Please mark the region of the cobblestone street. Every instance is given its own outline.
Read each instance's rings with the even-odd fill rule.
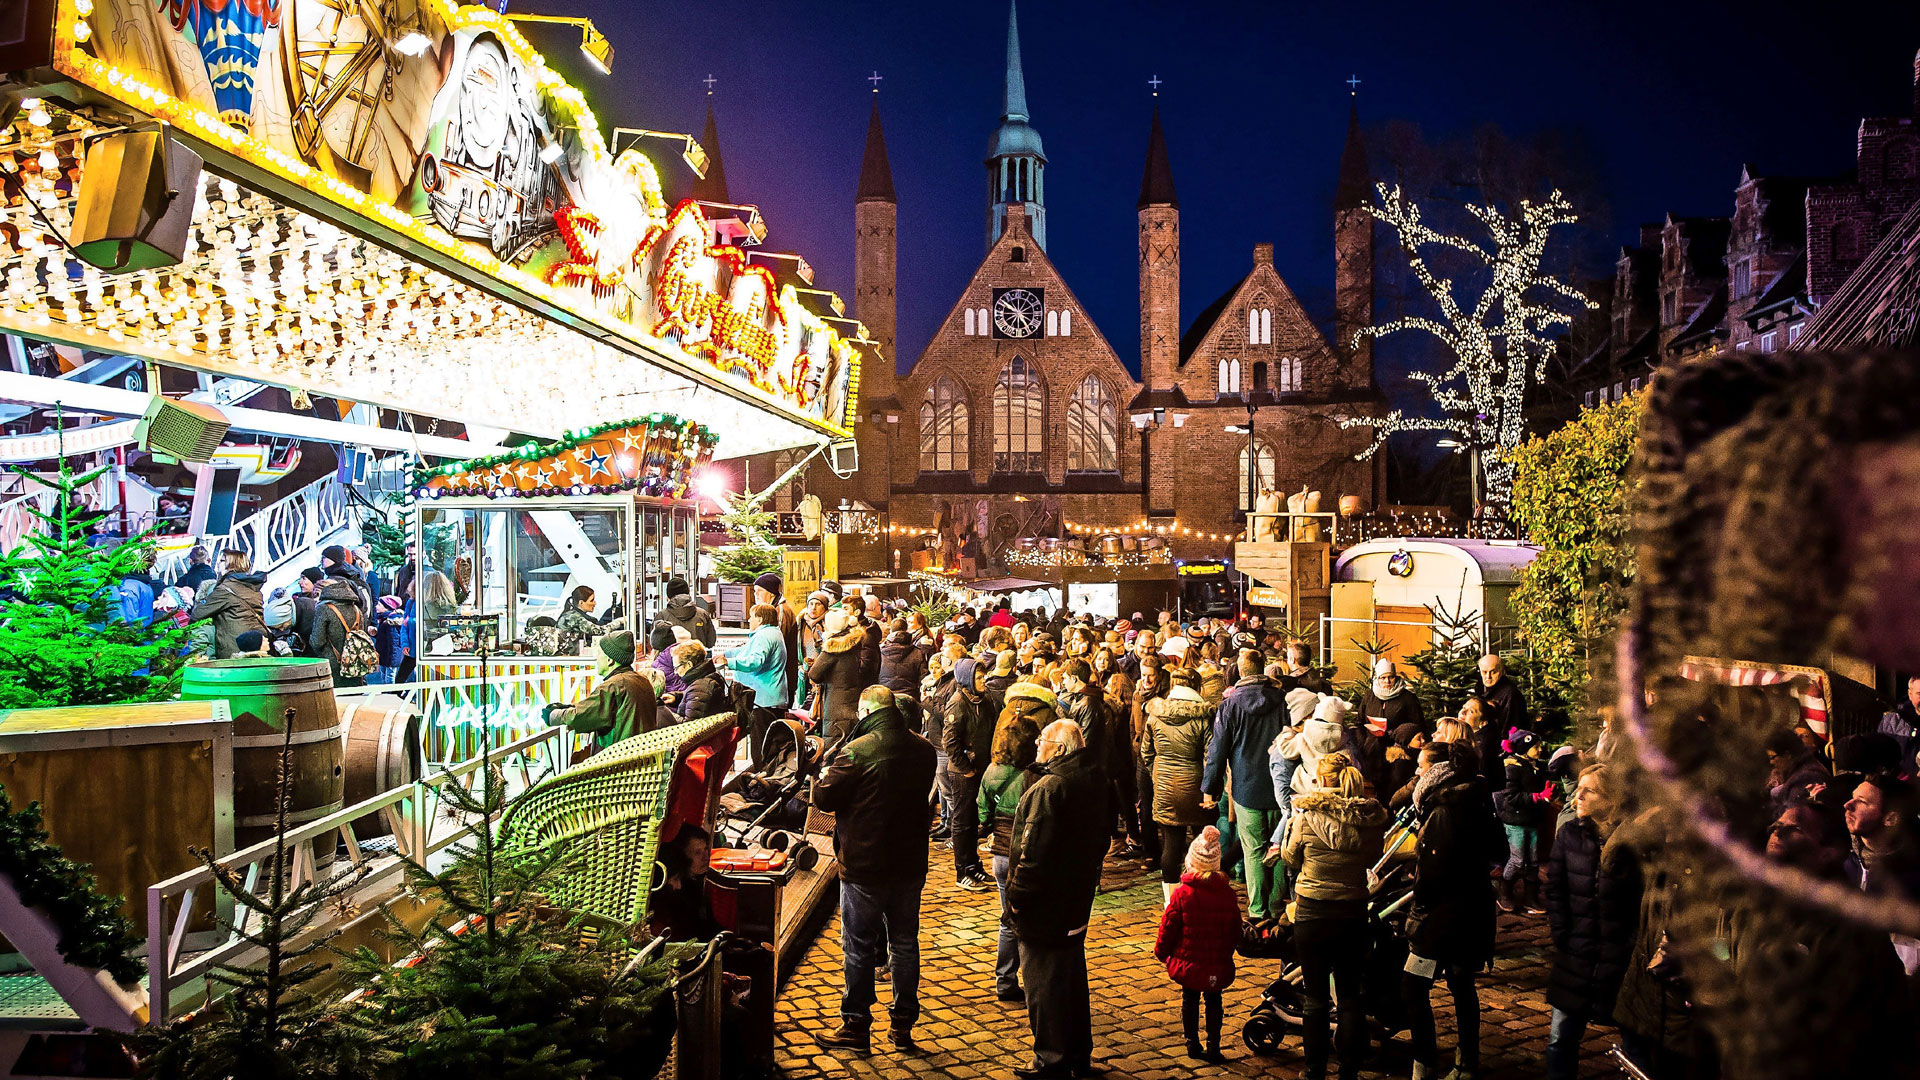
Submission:
[[[967,893],[953,885],[950,852],[936,847],[922,915],[922,1017],[915,1032],[922,1054],[907,1057],[893,1051],[885,1036],[888,985],[880,983],[872,1056],[823,1051],[812,1043],[813,1034],[837,1027],[842,965],[838,916],[830,918],[785,987],[779,1004],[777,1064],[790,1079],[919,1075],[1003,1080],[1028,1062],[1026,1017],[1023,1007],[998,1002],[991,987],[998,904],[994,892]],[[1225,993],[1224,1066],[1185,1057],[1177,990],[1151,955],[1162,897],[1157,875],[1140,864],[1109,859],[1089,934],[1088,950],[1095,1041],[1094,1064],[1115,1080],[1174,1080],[1232,1075],[1294,1077],[1300,1074],[1299,1041],[1291,1037],[1272,1058],[1254,1057],[1239,1037],[1240,1027],[1279,968],[1279,960],[1240,960],[1236,983]],[[1501,1080],[1540,1076],[1549,1015],[1542,992],[1547,975],[1545,918],[1502,916],[1495,972],[1481,977],[1483,1078]],[[1602,1056],[1616,1038],[1610,1028],[1590,1030],[1583,1077],[1619,1076]],[[1369,1078],[1408,1076],[1406,1037],[1402,1033],[1362,1075]],[[1434,994],[1444,1071],[1452,1065],[1452,1007],[1443,989]]]

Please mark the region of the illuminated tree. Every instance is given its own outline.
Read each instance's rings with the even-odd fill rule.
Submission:
[[[1431,298],[1433,313],[1408,315],[1356,333],[1356,343],[1365,336],[1382,337],[1402,331],[1424,331],[1439,340],[1452,354],[1453,362],[1441,372],[1415,371],[1409,376],[1429,389],[1441,416],[1408,415],[1397,408],[1384,417],[1342,417],[1341,427],[1373,427],[1375,439],[1358,457],[1367,460],[1395,433],[1411,431],[1443,432],[1477,458],[1485,478],[1485,500],[1505,504],[1512,484],[1511,452],[1524,438],[1522,411],[1529,386],[1539,381],[1554,347],[1554,333],[1570,325],[1573,311],[1594,306],[1585,296],[1541,267],[1554,228],[1576,222],[1571,205],[1557,188],[1545,202],[1521,200],[1517,217],[1493,207],[1469,204],[1466,208],[1487,232],[1484,240],[1442,233],[1424,221],[1418,206],[1397,186],[1379,185],[1374,217],[1395,230],[1413,275]]]

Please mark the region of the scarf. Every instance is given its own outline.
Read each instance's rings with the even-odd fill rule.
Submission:
[[[1371,685],[1372,692],[1375,698],[1383,702],[1389,701],[1406,690],[1405,680],[1395,677],[1393,687],[1389,690],[1385,685],[1385,677],[1376,675],[1373,679]]]
[[[1433,764],[1418,780],[1415,786],[1411,801],[1417,815],[1424,817],[1432,808],[1426,804],[1431,793],[1454,778],[1454,768],[1450,761],[1441,761]]]

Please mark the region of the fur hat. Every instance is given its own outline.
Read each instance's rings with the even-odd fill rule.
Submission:
[[[608,659],[621,667],[629,667],[633,664],[636,653],[636,644],[632,632],[621,630],[602,636],[597,643],[598,650]]]
[[[1198,874],[1219,872],[1221,865],[1220,833],[1217,827],[1209,825],[1191,843],[1184,859],[1183,868],[1187,873]]]

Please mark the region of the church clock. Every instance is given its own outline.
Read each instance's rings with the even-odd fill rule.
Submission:
[[[993,336],[1001,338],[1024,339],[1038,336],[1041,332],[1045,307],[1043,290],[1024,288],[1005,288],[993,290]]]

